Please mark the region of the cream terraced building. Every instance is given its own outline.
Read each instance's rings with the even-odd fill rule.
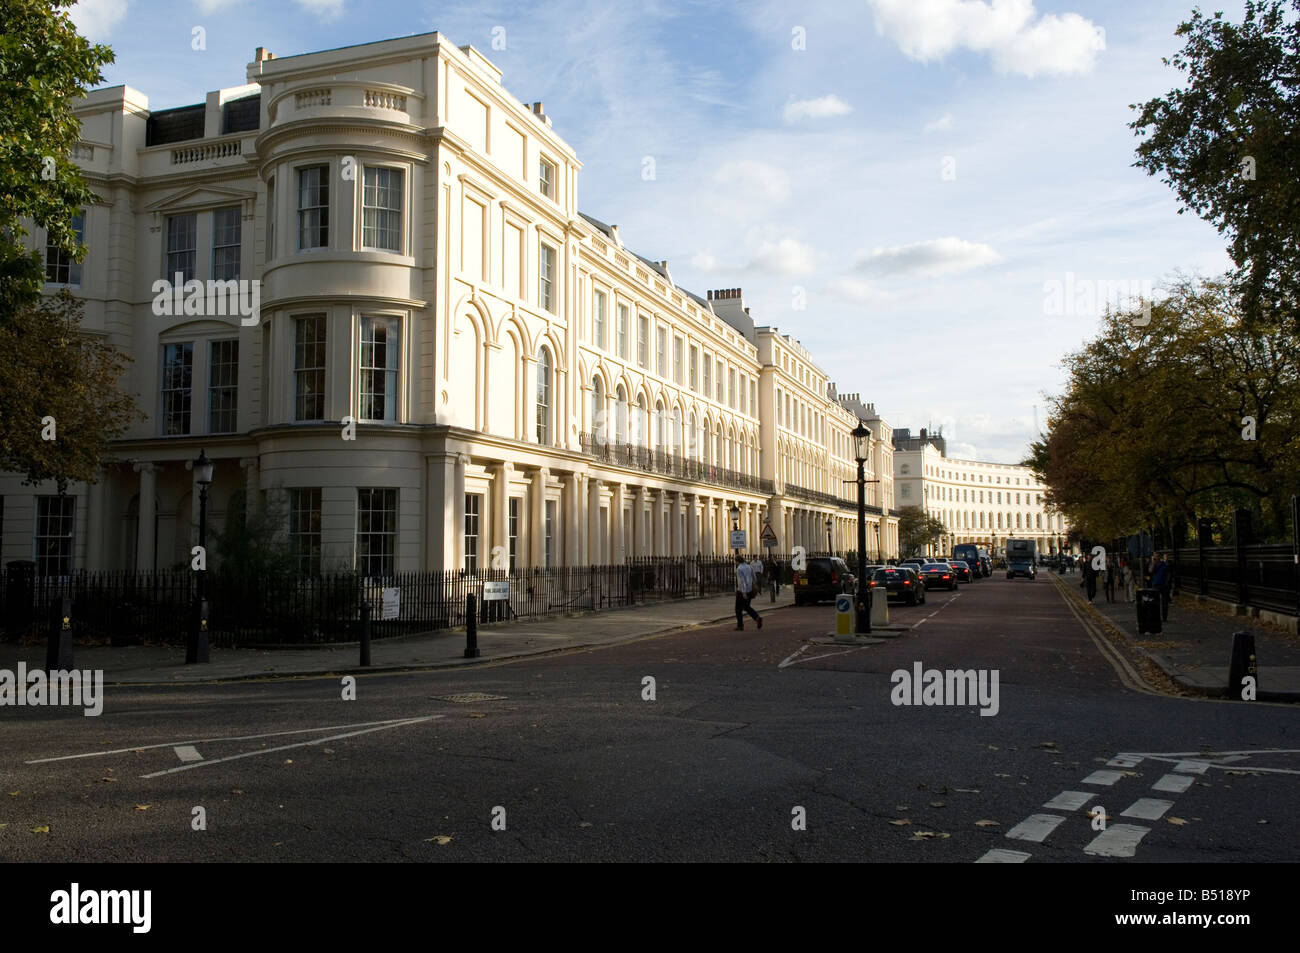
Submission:
[[[947,457],[945,437],[922,429],[919,436],[913,436],[908,428],[893,431],[895,481],[899,507],[920,506],[943,523],[949,531],[938,547],[929,547],[929,555],[950,554],[955,544],[974,543],[985,546],[994,556],[1002,553],[1007,538],[1035,539],[1039,554],[1051,554],[1071,549],[1067,540],[1069,528],[1062,515],[1044,502],[1046,487],[1024,466],[955,459]]]
[[[464,569],[616,563],[637,556],[726,553],[733,505],[754,552],[766,517],[779,537],[778,549],[824,549],[829,518],[834,549],[856,547],[855,465],[847,432],[864,416],[871,431],[869,512],[884,555],[896,554],[891,431],[866,405],[844,403],[799,343],[771,328],[755,328],[736,291],[697,296],[675,285],[666,262],[646,259],[626,248],[617,228],[578,212],[578,156],[553,130],[540,102],[527,107],[503,89],[500,71],[476,50],[435,33],[281,58],[259,49],[242,86],[210,93],[201,105],[151,112],[146,96],[126,85],[93,91],[76,107],[83,129],[75,158],[99,200],[79,219],[89,254],[78,266],[47,249],[47,291],[69,286],[86,304],[85,330],[109,339],[134,359],[123,385],[147,416],[112,447],[99,481],[58,496],[50,486],[24,487],[16,475],[3,475],[3,560],[36,559],[42,576],[82,569],[162,569],[187,564],[199,517],[190,463],[203,450],[215,463],[208,524],[220,528],[241,496],[258,507],[274,493],[286,508],[287,531],[305,573],[355,568],[367,574]],[[199,306],[159,313],[157,281],[259,281],[260,312],[251,318]]]

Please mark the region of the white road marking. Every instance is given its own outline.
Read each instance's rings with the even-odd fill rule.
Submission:
[[[1152,785],[1152,790],[1175,793],[1183,793],[1193,784],[1194,778],[1190,775],[1169,773],[1165,775]]]
[[[779,663],[778,668],[784,668],[791,664],[795,658],[808,648],[808,644],[804,644],[795,652]]]
[[[1300,749],[1253,749],[1255,750],[1218,752],[1195,751],[1155,753],[1143,753],[1143,757],[1155,760],[1180,763],[1188,759],[1202,759],[1212,768],[1246,770],[1262,773],[1300,775],[1300,770],[1251,766],[1247,767],[1236,763],[1253,756],[1275,754],[1300,754]]]
[[[1073,811],[1082,807],[1090,800],[1097,795],[1092,792],[1064,791],[1050,801],[1042,805],[1045,808]]]
[[[1143,820],[1158,820],[1173,805],[1172,801],[1147,798],[1141,798],[1121,813],[1121,817],[1131,817]]]
[[[176,746],[174,750],[179,759],[183,762],[192,762],[202,760],[202,756],[194,745],[185,745],[183,746]]]
[[[1134,825],[1116,824],[1103,831],[1084,848],[1085,853],[1096,856],[1127,857],[1134,856],[1137,844],[1150,829]]]
[[[170,742],[56,757],[43,759],[29,760],[23,763],[35,764],[102,756],[163,748],[231,741],[257,740],[261,738],[354,728],[400,724],[404,724],[413,720],[409,718],[342,725],[334,725],[239,736],[209,738]],[[442,718],[441,714],[429,718]]]
[[[1006,834],[1007,838],[1041,843],[1058,826],[1067,819],[1064,815],[1033,814],[1009,830]]]
[[[1200,761],[1181,761],[1174,767],[1173,771],[1191,774],[1204,774],[1209,766],[1206,762]]]
[[[1119,771],[1096,770],[1087,777],[1083,779],[1082,783],[1087,784],[1110,786],[1123,777],[1123,772]]]
[[[1030,854],[1025,852],[1002,849],[994,849],[989,851],[976,860],[975,863],[1022,863],[1030,858]]]
[[[1121,754],[1107,762],[1107,766],[1116,767],[1131,768],[1137,766],[1143,759],[1139,756],[1125,754]]]
[[[424,717],[389,723],[354,731],[272,748],[263,748],[227,757],[188,764],[140,776],[144,780],[179,772],[265,754],[275,753],[296,748],[321,744],[396,727],[406,726],[444,717],[440,715],[433,715]]]

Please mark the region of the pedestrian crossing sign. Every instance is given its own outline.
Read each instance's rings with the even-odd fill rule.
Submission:
[[[770,524],[765,523],[760,536],[761,543],[764,547],[771,548],[777,546],[777,538]]]

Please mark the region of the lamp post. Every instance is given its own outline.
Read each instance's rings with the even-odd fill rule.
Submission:
[[[739,529],[738,522],[740,515],[740,511],[737,505],[734,504],[730,507],[729,514],[733,524],[732,530],[735,531]],[[739,547],[735,547],[734,550],[736,558],[740,556],[740,551]]]
[[[187,645],[186,664],[206,663],[210,661],[207,627],[208,621],[208,611],[206,601],[206,515],[207,493],[213,477],[213,464],[201,448],[200,456],[193,463],[194,478],[199,490],[200,510],[199,516],[198,545],[200,549],[200,561],[197,570],[195,612]]]
[[[858,551],[860,555],[857,584],[855,633],[867,634],[871,632],[870,610],[871,606],[871,593],[863,569],[865,565],[866,532],[865,507],[865,475],[864,466],[870,451],[870,431],[860,419],[858,425],[850,432],[854,442],[857,467],[858,505]]]
[[[826,522],[828,545],[828,555],[833,555],[832,531],[833,527],[833,518],[828,515]]]

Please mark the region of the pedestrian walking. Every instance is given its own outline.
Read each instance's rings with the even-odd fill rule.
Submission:
[[[1102,587],[1108,603],[1115,603],[1115,567],[1108,562],[1102,572]]]
[[[1121,558],[1120,563],[1120,582],[1126,603],[1132,603],[1134,600],[1134,582],[1133,571],[1127,558]]]
[[[1082,562],[1081,569],[1083,577],[1082,581],[1086,589],[1088,601],[1092,603],[1095,598],[1097,591],[1097,571],[1093,569],[1091,561],[1086,558],[1086,556],[1080,556]]]
[[[743,617],[746,612],[757,622],[758,628],[762,629],[762,619],[758,612],[753,609],[751,604],[755,591],[755,579],[753,566],[737,553],[736,558],[736,592],[735,611],[737,622],[736,631],[744,631]]]
[[[1167,622],[1169,609],[1172,580],[1172,566],[1167,562],[1164,553],[1159,553],[1152,569],[1150,587],[1159,590],[1160,594],[1162,621]]]

